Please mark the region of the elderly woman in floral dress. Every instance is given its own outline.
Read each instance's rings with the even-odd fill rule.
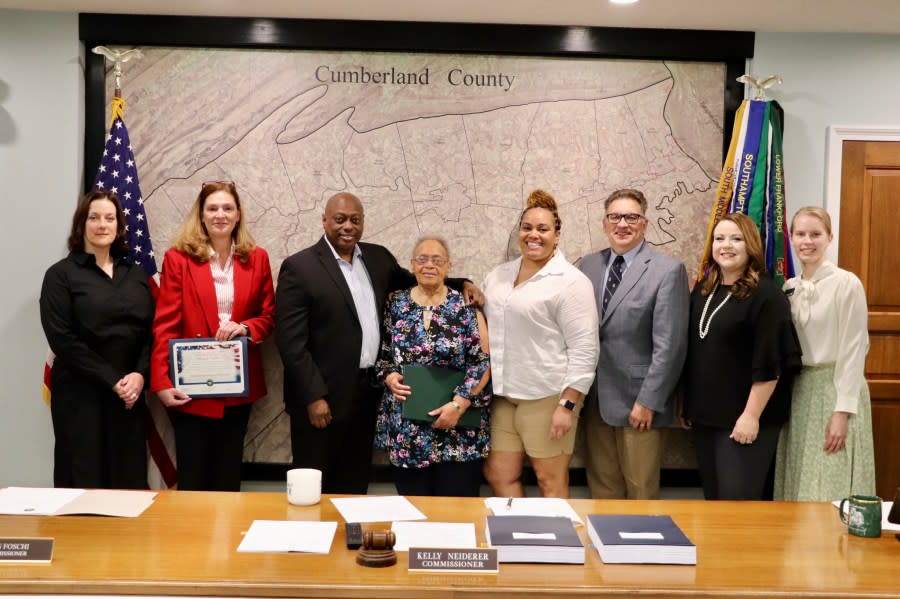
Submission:
[[[451,264],[446,243],[439,238],[423,238],[417,243],[410,265],[418,283],[408,290],[397,292],[388,300],[380,359],[376,367],[386,389],[378,409],[375,446],[388,452],[398,492],[407,495],[479,496],[483,461],[489,451],[489,417],[486,408],[490,401],[490,393],[485,391],[489,376],[486,324],[481,313],[472,306],[467,306],[462,295],[446,286],[445,280]],[[402,367],[409,364],[436,366],[464,372],[464,380],[454,391],[453,397],[429,413],[434,419],[431,423],[403,418],[402,406],[412,389],[404,383]],[[458,422],[463,413],[470,409],[482,409],[478,428],[459,427]]]

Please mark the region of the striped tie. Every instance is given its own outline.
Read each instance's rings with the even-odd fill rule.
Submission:
[[[602,314],[605,314],[606,309],[609,302],[618,286],[621,281],[624,264],[624,259],[621,255],[617,255],[610,269],[606,283],[602,303]]]

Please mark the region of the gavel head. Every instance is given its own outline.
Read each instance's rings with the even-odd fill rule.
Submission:
[[[396,537],[394,531],[365,531],[363,535],[363,548],[370,550],[392,550],[396,541]]]

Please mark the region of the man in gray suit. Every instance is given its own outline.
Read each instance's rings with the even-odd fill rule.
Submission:
[[[579,267],[593,281],[600,320],[600,355],[595,382],[585,403],[585,436],[587,447],[587,476],[592,498],[658,499],[663,436],[660,428],[673,422],[673,394],[686,356],[689,310],[689,289],[686,271],[682,262],[656,252],[645,242],[647,201],[642,192],[630,188],[612,192],[605,202],[604,228],[611,247],[584,257]]]

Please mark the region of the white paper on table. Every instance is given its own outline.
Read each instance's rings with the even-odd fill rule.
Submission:
[[[153,503],[156,493],[152,491],[99,489],[92,489],[83,493],[56,511],[53,515],[100,515],[120,517],[136,517],[140,515]]]
[[[427,517],[403,496],[363,496],[348,498],[332,498],[331,501],[339,512],[346,522],[366,523],[371,522],[388,522],[412,520],[423,520]]]
[[[395,551],[409,551],[409,547],[424,548],[476,549],[477,545],[475,527],[473,523],[417,522],[392,522],[392,530],[396,536]]]
[[[65,505],[85,493],[84,489],[8,487],[0,490],[0,514],[15,515],[50,515],[54,514]]]
[[[513,532],[512,536],[514,540],[521,540],[525,541],[530,540],[556,540],[557,536],[551,532],[539,533],[517,532]]]
[[[485,498],[485,505],[492,511],[495,516],[535,516],[568,517],[577,525],[582,525],[583,522],[571,506],[565,499],[557,498],[530,497],[522,498],[513,498],[511,506],[508,498],[498,497]]]
[[[97,515],[121,517],[137,517],[153,503],[156,493],[151,491],[101,489],[31,488],[10,487],[0,490],[0,514],[23,515]]]
[[[664,534],[657,532],[631,532],[619,531],[618,534],[621,539],[628,540],[665,540]]]
[[[254,520],[237,549],[238,552],[299,552],[323,554],[329,554],[337,526],[337,522]]]
[[[888,516],[892,508],[894,501],[882,501],[882,523],[881,527],[883,531],[900,532],[900,524],[892,523],[888,521]],[[831,503],[837,508],[840,509],[841,500],[837,500]],[[849,506],[849,501],[844,505]],[[845,509],[844,514],[848,513]]]

